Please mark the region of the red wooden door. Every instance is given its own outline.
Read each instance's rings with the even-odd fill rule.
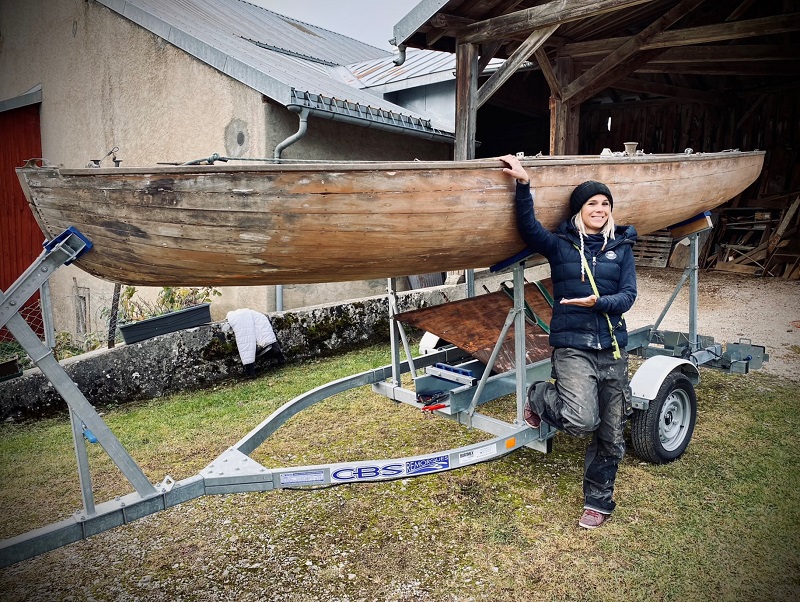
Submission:
[[[39,105],[35,104],[0,112],[0,290],[6,290],[41,252],[44,237],[35,220],[21,189],[14,168],[23,165],[25,160],[41,156],[41,142]],[[27,303],[28,309],[21,312],[40,335],[42,330],[41,317],[38,307],[38,293]],[[0,333],[0,341],[10,339],[10,335],[4,328]]]

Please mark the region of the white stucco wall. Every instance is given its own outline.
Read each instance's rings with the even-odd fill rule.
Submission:
[[[298,129],[298,116],[253,90],[219,72],[103,6],[89,0],[0,0],[0,101],[18,97],[38,85],[42,85],[41,122],[43,156],[56,165],[79,168],[116,146],[123,166],[149,166],[159,162],[180,162],[209,156],[215,152],[232,156],[271,157],[275,146]],[[311,118],[307,136],[284,151],[283,158],[326,159],[450,159],[450,148],[446,145],[371,129]],[[75,294],[86,298],[90,332],[104,329],[103,310],[110,307],[113,284],[92,277],[72,266],[59,270],[51,279],[56,331],[76,332]],[[284,309],[380,294],[387,287],[383,280],[352,283],[333,283],[284,287]],[[266,312],[275,310],[275,289],[271,287],[226,288],[212,307],[212,317],[220,320],[230,308],[247,307]]]

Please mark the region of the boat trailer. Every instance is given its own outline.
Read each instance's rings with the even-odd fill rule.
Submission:
[[[556,431],[544,422],[534,430],[522,420],[528,382],[550,379],[550,358],[526,362],[526,329],[547,326],[531,312],[525,297],[524,269],[527,256],[518,256],[491,268],[497,273],[513,272],[513,288],[506,286],[513,300],[488,361],[481,362],[450,343],[440,348],[420,346],[425,353],[413,358],[408,338],[399,317],[395,278],[388,281],[391,364],[327,383],[288,401],[196,475],[177,481],[167,475],[161,483],[152,484],[48,349],[17,312],[61,265],[67,265],[92,249],[92,243],[76,229],[70,227],[53,240],[45,242],[43,252],[6,292],[0,291],[0,328],[5,325],[68,404],[83,507],[66,519],[0,542],[0,568],[10,565],[204,495],[221,494],[392,480],[436,473],[499,458],[522,447],[550,453]],[[629,332],[628,352],[645,359],[631,379],[633,408],[631,432],[635,452],[646,460],[660,464],[680,457],[691,439],[697,413],[694,387],[699,381],[699,365],[741,374],[760,367],[768,358],[764,348],[743,340],[725,347],[697,334],[698,233],[690,234],[691,262],[655,324]],[[493,436],[477,444],[408,457],[279,468],[265,468],[249,455],[291,417],[314,404],[351,389],[370,385],[375,392],[421,411],[428,411]],[[98,442],[134,488],[133,492],[99,504],[94,501],[86,444]],[[690,282],[689,333],[657,330],[686,280]],[[515,393],[517,418],[508,423],[477,411],[482,404]],[[493,368],[513,326],[514,368],[494,374]],[[403,386],[402,375],[411,375],[415,389]]]

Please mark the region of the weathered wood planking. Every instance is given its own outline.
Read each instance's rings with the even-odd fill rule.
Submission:
[[[74,225],[91,239],[96,248],[78,261],[79,267],[102,278],[135,285],[247,285],[307,283],[357,280],[484,267],[502,260],[525,248],[516,231],[513,201],[514,185],[497,159],[475,161],[224,166],[90,169],[21,168],[16,171],[39,224],[48,239]],[[531,177],[538,219],[551,230],[567,217],[568,197],[574,187],[589,178],[608,183],[614,195],[614,216],[618,223],[634,225],[642,235],[677,223],[725,202],[750,184],[760,171],[764,153],[728,153],[626,157],[549,157],[524,160]]]
[[[505,292],[495,292],[471,298],[397,314],[397,320],[434,334],[468,353],[486,364],[501,333],[506,318],[513,305],[512,299]],[[552,351],[548,341],[548,335],[537,325],[526,323],[526,363],[532,363],[549,357]],[[552,309],[534,284],[526,284],[525,289],[525,299],[535,314],[548,325],[552,318]],[[494,366],[494,372],[505,372],[515,368],[515,340],[514,329],[510,328]],[[551,282],[546,279],[543,284],[547,290],[552,291]]]

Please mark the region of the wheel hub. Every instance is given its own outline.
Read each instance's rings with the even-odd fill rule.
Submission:
[[[680,389],[675,389],[669,395],[663,405],[660,418],[659,437],[665,450],[671,451],[679,447],[686,436],[691,414],[688,397],[684,391]]]

